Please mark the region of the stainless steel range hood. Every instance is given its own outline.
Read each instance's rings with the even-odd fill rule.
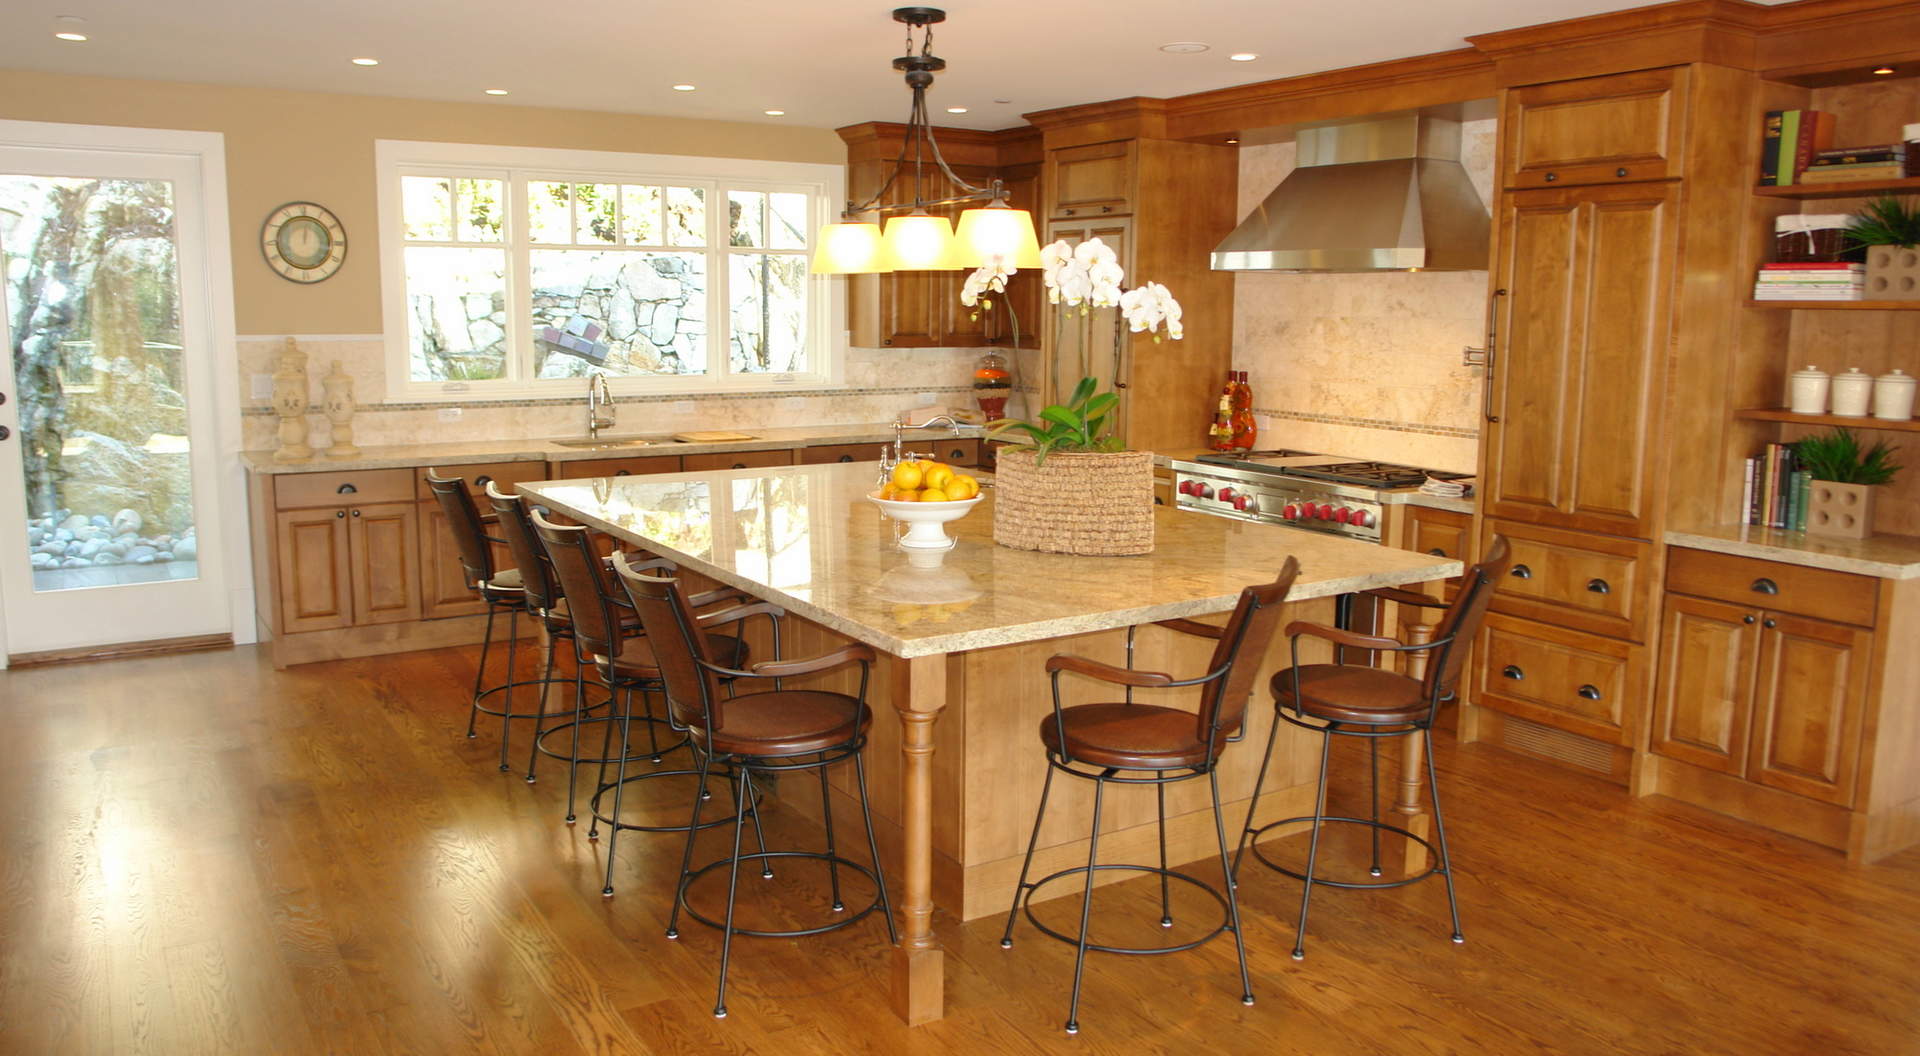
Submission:
[[[1490,216],[1460,163],[1460,126],[1457,121],[1408,113],[1302,128],[1296,132],[1296,167],[1212,253],[1212,269],[1323,272],[1486,269],[1489,265]]]

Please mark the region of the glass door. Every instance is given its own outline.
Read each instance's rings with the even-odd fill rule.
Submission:
[[[212,361],[197,162],[190,157],[0,146],[0,327],[9,351],[0,367],[0,426],[11,435],[0,443],[0,596],[4,601],[5,652],[11,655],[229,632],[231,624],[220,557],[213,471]]]

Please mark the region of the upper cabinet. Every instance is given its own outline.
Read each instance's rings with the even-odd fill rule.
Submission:
[[[1689,72],[1682,67],[1527,86],[1508,92],[1503,109],[1506,148],[1502,169],[1506,187],[1523,188],[1657,180],[1680,175]]]
[[[1052,189],[1048,209],[1050,217],[1065,220],[1092,220],[1106,216],[1131,214],[1134,209],[1134,182],[1138,144],[1130,140],[1099,143],[1057,149],[1051,152]]]

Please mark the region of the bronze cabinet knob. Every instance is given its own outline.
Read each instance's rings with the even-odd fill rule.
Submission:
[[[1590,684],[1582,684],[1577,691],[1577,695],[1585,699],[1593,701],[1599,701],[1602,697],[1601,692],[1594,686]]]
[[[1610,593],[1610,586],[1606,580],[1597,577],[1589,580],[1586,589],[1591,592],[1604,595]]]
[[[1756,621],[1756,617],[1752,614],[1745,614],[1742,619],[1743,624],[1748,625],[1753,625]]]
[[[1524,671],[1516,665],[1509,665],[1505,666],[1502,672],[1503,677],[1517,681],[1524,680],[1525,676]]]
[[[1510,575],[1516,578],[1523,579],[1532,579],[1532,573],[1530,567],[1524,564],[1515,564],[1510,571]]]
[[[357,487],[350,483],[345,483],[336,488],[336,494],[353,494],[357,493]]]
[[[1778,585],[1769,578],[1761,577],[1752,583],[1750,589],[1755,592],[1766,595],[1779,595]]]

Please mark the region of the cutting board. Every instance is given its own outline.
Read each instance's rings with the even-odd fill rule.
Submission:
[[[676,433],[673,438],[678,441],[693,443],[710,443],[757,440],[757,436],[735,431],[716,430],[712,431],[692,431]]]

